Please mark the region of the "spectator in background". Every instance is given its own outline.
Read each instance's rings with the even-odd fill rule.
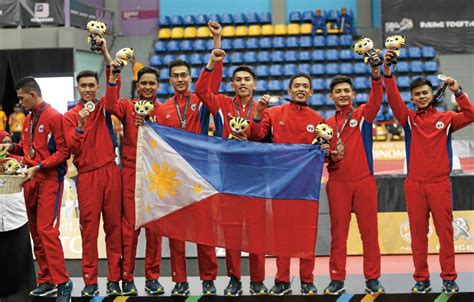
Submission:
[[[3,110],[3,106],[1,104],[0,106],[0,131],[2,131],[6,130],[6,126],[7,118],[6,114]]]
[[[137,83],[138,77],[138,71],[144,67],[144,65],[136,60],[135,56],[133,56],[130,60],[130,67],[131,65],[133,75],[131,87],[131,99],[134,99],[135,97]]]
[[[9,125],[10,132],[12,136],[12,139],[14,143],[18,143],[21,139],[21,133],[24,121],[25,121],[25,115],[22,110],[21,106],[17,103],[14,107],[14,111],[9,117],[8,123]]]
[[[357,32],[355,26],[354,28],[353,17],[349,14],[348,13],[347,8],[343,7],[341,10],[341,14],[338,19],[338,29],[339,27],[341,33],[344,34],[349,34],[353,36],[357,36]]]
[[[326,21],[327,21],[325,16],[322,15],[321,10],[322,9],[318,9],[315,11],[315,15],[312,22],[313,24],[312,33],[313,37],[314,35],[322,33],[325,37],[327,34]]]

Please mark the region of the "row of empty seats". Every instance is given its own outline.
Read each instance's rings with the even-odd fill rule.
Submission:
[[[271,14],[268,12],[257,13],[255,12],[250,12],[248,13],[237,13],[233,14],[227,13],[221,15],[217,14],[213,14],[205,15],[206,14],[179,16],[161,16],[159,20],[158,26],[161,28],[165,27],[186,26],[202,26],[206,25],[210,21],[216,21],[224,25],[229,25],[233,24],[237,25],[252,24],[267,24],[271,23]]]
[[[289,16],[289,22],[292,23],[297,23],[312,22],[314,17],[315,17],[315,12],[313,11],[305,11],[303,12],[291,12]],[[336,9],[332,9],[330,10],[321,10],[321,16],[325,18],[328,21],[334,21],[341,17],[341,11]],[[349,16],[353,17],[353,12],[352,10],[348,10],[347,12]]]

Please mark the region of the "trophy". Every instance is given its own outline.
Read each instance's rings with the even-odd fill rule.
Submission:
[[[400,49],[404,47],[405,45],[405,36],[401,35],[394,35],[388,37],[385,42],[385,46],[388,50],[392,50],[394,52],[395,56],[388,62],[387,63],[389,67],[393,64],[397,64],[397,59],[400,54]]]
[[[364,63],[368,63],[373,66],[375,67],[379,66],[383,64],[382,60],[377,56],[382,53],[380,49],[374,49],[374,45],[372,40],[368,38],[363,38],[357,41],[356,41],[354,45],[353,46],[353,50],[359,55],[363,56],[364,58]]]
[[[87,23],[86,29],[90,34],[88,38],[88,43],[92,44],[91,45],[91,51],[100,52],[101,48],[101,45],[99,45],[95,42],[96,37],[100,37],[102,40],[106,30],[106,24],[102,22],[93,20],[92,20]]]
[[[122,48],[117,52],[115,57],[117,61],[119,61],[121,65],[120,67],[114,67],[113,72],[114,73],[120,73],[124,65],[125,66],[126,66],[128,62],[132,57],[134,52],[133,48]]]
[[[137,115],[146,117],[147,116],[154,111],[154,103],[148,100],[139,100],[141,101],[136,101],[134,104],[134,109],[137,114]]]
[[[328,125],[324,123],[320,122],[319,122],[315,128],[314,133],[315,131],[316,137],[313,141],[312,144],[317,144],[321,146],[322,144],[329,143],[333,136],[333,129]]]
[[[233,134],[234,133],[241,134],[245,132],[249,126],[250,124],[249,120],[246,119],[241,117],[234,117],[230,119],[229,124],[230,127],[232,131],[229,135],[228,139],[230,139],[235,138]]]

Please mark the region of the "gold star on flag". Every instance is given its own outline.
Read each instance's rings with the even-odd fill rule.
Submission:
[[[203,188],[199,185],[195,185],[193,189],[193,190],[196,194],[200,194],[203,190]]]
[[[157,142],[155,140],[151,140],[150,142],[149,140],[149,144],[152,149],[156,149],[158,146]]]
[[[152,211],[150,205],[148,204],[145,205],[145,210],[146,214],[150,215]]]

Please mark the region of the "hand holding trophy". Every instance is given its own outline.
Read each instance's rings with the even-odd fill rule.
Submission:
[[[120,63],[120,67],[118,66],[114,66],[113,71],[114,74],[116,74],[120,73],[124,65],[125,66],[126,66],[128,62],[133,56],[134,51],[133,48],[122,48],[116,53],[115,60],[116,62]]]
[[[102,39],[106,31],[106,24],[102,22],[93,20],[92,20],[87,23],[86,29],[90,34],[88,38],[88,43],[92,44],[91,45],[91,51],[100,52],[101,50],[101,45],[96,43],[97,39],[97,38]]]
[[[394,55],[387,63],[388,67],[389,66],[397,64],[397,59],[400,54],[400,49],[404,47],[405,45],[405,36],[401,35],[394,35],[388,37],[385,42],[385,46],[387,49],[392,51]]]
[[[380,49],[374,49],[374,45],[372,40],[368,38],[363,38],[357,41],[356,41],[354,45],[353,44],[353,49],[358,55],[362,55],[364,58],[364,63],[369,63],[371,66],[376,67],[382,65],[382,60],[377,56],[382,53]]]

